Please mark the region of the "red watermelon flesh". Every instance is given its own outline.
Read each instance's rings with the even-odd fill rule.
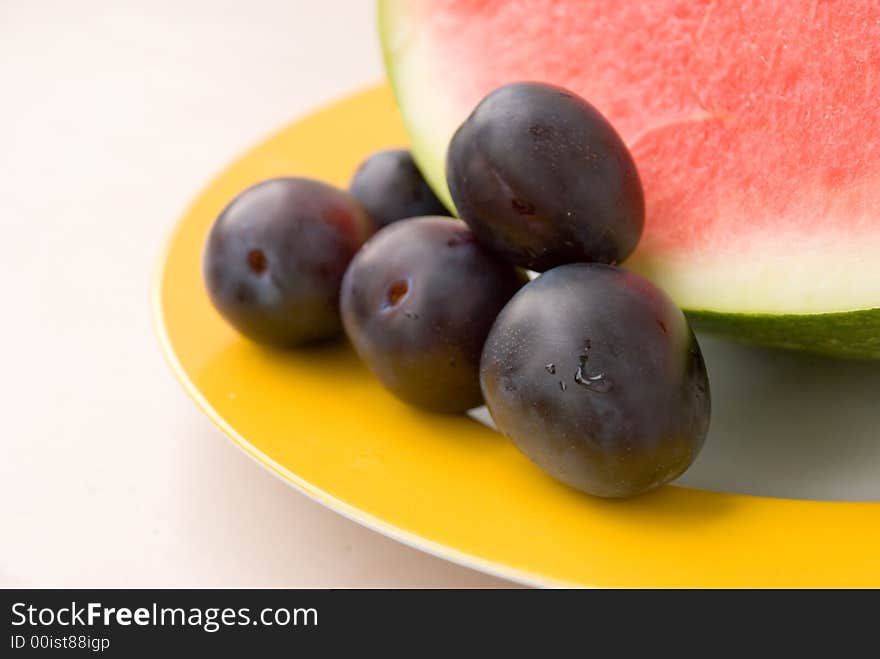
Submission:
[[[647,220],[643,241],[628,265],[652,277],[688,309],[722,314],[795,316],[871,310],[880,307],[880,1],[682,1],[612,2],[588,0],[383,0],[381,14],[386,61],[416,155],[427,176],[448,202],[442,170],[446,146],[454,130],[488,91],[515,80],[538,80],[566,86],[586,98],[611,120],[633,152],[646,190]]]

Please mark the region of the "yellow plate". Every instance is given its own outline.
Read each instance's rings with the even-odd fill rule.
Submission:
[[[238,337],[213,310],[203,290],[200,267],[202,246],[211,222],[231,197],[249,184],[271,176],[302,174],[344,185],[363,156],[376,149],[407,143],[389,89],[379,86],[341,101],[289,126],[233,164],[206,188],[181,220],[164,255],[154,293],[155,318],[162,347],[177,377],[199,406],[244,452],[308,495],[355,520],[416,547],[475,568],[530,584],[626,587],[685,586],[880,586],[880,503],[842,503],[774,499],[668,487],[655,494],[627,501],[605,501],[582,495],[546,477],[500,435],[469,419],[434,416],[408,408],[386,393],[345,346],[282,353],[262,349]]]

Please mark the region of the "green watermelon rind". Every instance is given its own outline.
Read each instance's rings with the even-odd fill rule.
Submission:
[[[726,313],[704,310],[684,310],[695,329],[756,345],[808,352],[833,357],[852,359],[880,359],[880,308],[842,312],[811,314],[762,314]]]
[[[377,22],[382,56],[387,78],[397,101],[399,111],[408,135],[411,141],[410,147],[415,161],[425,178],[440,200],[453,216],[457,218],[458,214],[445,180],[445,162],[432,162],[430,155],[430,149],[424,148],[421,141],[400,101],[401,97],[400,84],[396,74],[396,69],[393,64],[394,60],[390,47],[389,15],[388,6],[391,0],[377,0]]]
[[[832,357],[861,360],[880,359],[880,308],[867,308],[858,310],[827,313],[780,314],[732,312],[722,312],[705,309],[684,309],[695,329],[755,345],[806,352]],[[428,149],[423,148],[419,137],[400,102],[401,97],[394,59],[390,46],[388,0],[377,0],[378,27],[385,70],[411,141],[413,156],[434,191],[452,213],[457,214],[446,184],[443,163],[436,162]]]

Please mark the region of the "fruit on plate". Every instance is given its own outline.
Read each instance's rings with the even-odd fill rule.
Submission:
[[[356,171],[349,185],[349,191],[367,211],[379,227],[407,218],[431,215],[445,215],[449,212],[438,199],[419,171],[408,149],[388,149],[373,154],[364,160]]]
[[[446,177],[457,212],[482,242],[505,259],[532,270],[542,271],[563,263],[582,262],[621,263],[638,244],[644,221],[644,198],[636,167],[625,145],[609,122],[585,100],[557,86],[527,82],[508,84],[492,92],[481,101],[452,137],[446,158]]]
[[[557,0],[506,2],[487,0],[380,0],[381,29],[387,67],[419,166],[442,200],[451,201],[444,179],[445,152],[453,134],[485,94],[506,83],[528,80],[561,85],[584,97],[613,123],[633,154],[645,191],[646,223],[640,246],[626,264],[659,284],[700,326],[761,343],[849,357],[880,358],[880,126],[880,3],[769,0],[729,3],[662,0],[646,3]]]
[[[339,335],[342,329],[338,309],[339,290],[344,272],[355,253],[376,228],[360,205],[348,194],[328,184],[304,178],[276,178],[259,183],[242,192],[221,213],[210,230],[203,257],[203,275],[211,301],[222,316],[244,335],[258,342],[279,346],[293,346]]]
[[[547,271],[520,290],[498,316],[485,343],[480,374],[485,401],[496,424],[535,464],[557,479],[587,493],[604,497],[626,497],[653,490],[682,474],[698,454],[708,430],[710,414],[709,383],[701,352],[685,316],[663,292],[639,275],[614,267],[596,264],[570,264]]]
[[[511,297],[526,281],[525,274],[504,263],[476,243],[473,235],[463,223],[448,217],[425,217],[391,224],[380,231],[366,243],[351,263],[343,281],[340,306],[346,332],[359,355],[384,385],[399,398],[417,406],[440,412],[462,412],[482,404],[479,381],[479,363],[484,341],[497,314]]]

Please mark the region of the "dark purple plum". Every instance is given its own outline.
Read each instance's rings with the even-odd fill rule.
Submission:
[[[497,314],[527,279],[523,273],[499,260],[479,245],[464,224],[451,218],[425,217],[388,225],[368,241],[353,260],[343,280],[341,299],[341,311],[346,333],[360,356],[384,385],[399,398],[411,404],[434,411],[452,413],[465,411],[482,403],[479,380],[479,362],[484,341]]]
[[[447,155],[446,174],[451,195],[461,218],[471,227],[478,239],[505,259],[532,270],[543,271],[561,264],[579,262],[620,263],[634,250],[642,233],[645,212],[643,191],[635,163],[619,135],[601,113],[583,99],[565,89],[541,83],[523,82],[503,86],[484,98],[453,136]]]
[[[220,314],[242,334],[257,342],[278,346],[293,346],[338,336],[342,329],[338,309],[339,290],[344,272],[355,253],[375,229],[373,222],[359,204],[347,193],[325,183],[303,178],[276,178],[259,183],[241,193],[220,214],[210,231],[203,256],[203,275],[210,298]]]
[[[481,385],[493,421],[538,466],[556,479],[587,493],[604,497],[628,497],[652,490],[681,475],[695,459],[707,435],[711,409],[709,383],[701,351],[684,315],[661,290],[637,275],[615,267],[597,264],[570,264],[543,273],[518,292],[499,315],[487,339],[481,362]]]
[[[409,150],[402,149],[391,149],[378,152],[370,156],[359,166],[350,183],[349,190],[354,197],[358,199],[380,228],[398,220],[419,216],[438,215],[447,215],[448,211],[435,195],[423,177],[415,163]]]

